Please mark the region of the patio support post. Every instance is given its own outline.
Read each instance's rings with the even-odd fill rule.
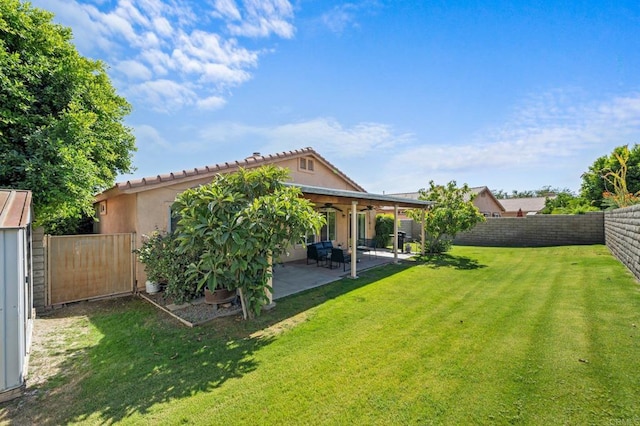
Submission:
[[[350,264],[351,270],[351,278],[357,278],[357,249],[356,251],[357,243],[357,201],[352,201],[351,210],[352,210],[351,215],[351,260]]]
[[[424,207],[421,211],[421,256],[423,256],[424,258],[425,252],[425,217],[426,215]]]
[[[394,206],[394,223],[393,244],[394,259],[393,263],[398,263],[398,210],[398,206],[396,203]]]

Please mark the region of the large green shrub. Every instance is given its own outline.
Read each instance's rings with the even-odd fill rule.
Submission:
[[[270,290],[268,283],[270,277],[269,258],[276,259],[285,252],[290,244],[303,242],[303,235],[318,230],[323,223],[323,219],[314,209],[310,201],[303,198],[299,188],[283,185],[289,176],[288,170],[271,166],[247,170],[241,169],[235,173],[216,176],[211,184],[187,190],[178,196],[174,205],[174,210],[180,218],[176,227],[179,253],[196,259],[187,269],[187,278],[195,280],[198,291],[205,286],[211,290],[218,288],[241,289],[251,314],[259,314],[263,305],[267,302],[266,289]]]
[[[394,231],[394,219],[393,215],[385,214],[380,214],[376,216],[375,230],[376,234],[374,238],[376,242],[376,247],[387,247],[391,239],[391,235]]]
[[[145,264],[145,270],[148,280],[165,285],[165,295],[177,303],[182,303],[192,299],[202,293],[193,277],[187,275],[188,266],[199,258],[193,254],[178,254],[178,242],[174,234],[168,234],[155,231],[150,235],[144,237],[141,247],[135,251],[141,263]]]

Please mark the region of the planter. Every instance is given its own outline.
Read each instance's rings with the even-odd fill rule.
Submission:
[[[218,289],[212,292],[205,288],[205,303],[210,304],[220,304],[232,302],[236,298],[237,294],[236,290]]]
[[[157,283],[150,281],[146,281],[145,286],[146,292],[149,294],[159,293],[161,288],[159,283]]]

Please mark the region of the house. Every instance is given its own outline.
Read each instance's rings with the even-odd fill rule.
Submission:
[[[311,200],[327,220],[327,225],[322,228],[319,234],[306,236],[306,242],[330,240],[336,245],[340,244],[346,248],[350,243],[355,247],[356,239],[373,237],[375,233],[375,207],[389,205],[395,208],[408,207],[418,208],[428,206],[427,202],[367,193],[363,188],[310,147],[269,155],[263,155],[256,152],[240,161],[229,162],[119,183],[96,196],[95,204],[99,220],[96,224],[95,232],[100,234],[135,233],[138,247],[142,242],[142,238],[156,230],[171,231],[174,225],[171,221],[171,207],[177,195],[186,189],[209,183],[216,174],[233,172],[241,168],[252,168],[269,165],[290,169],[291,184],[300,187],[305,197]],[[301,243],[289,249],[289,258],[281,261],[297,260],[306,258],[306,249]],[[146,279],[143,267],[136,267],[137,286],[142,288]],[[355,268],[351,273],[355,277]],[[354,215],[355,221],[350,220]]]
[[[501,217],[505,211],[504,207],[500,203],[487,186],[481,186],[470,188],[470,192],[465,199],[468,200],[470,196],[474,196],[473,203],[485,217]],[[409,192],[405,193],[400,193],[388,194],[391,196],[408,198],[417,200],[420,194],[419,192]],[[402,210],[399,215],[399,219],[408,219]],[[384,208],[379,210],[380,213],[389,213],[389,210]]]
[[[33,308],[32,264],[31,249],[32,244],[31,233],[31,191],[1,189],[0,194],[0,402],[9,400],[21,395],[24,390],[33,323],[35,316]]]
[[[513,217],[533,215],[538,213],[544,209],[547,197],[531,197],[529,198],[513,198],[501,199],[500,202],[504,209],[503,217]]]

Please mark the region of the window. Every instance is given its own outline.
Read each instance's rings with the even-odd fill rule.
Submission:
[[[309,172],[314,172],[315,165],[313,160],[309,158],[300,158],[299,161],[299,170],[301,170]]]
[[[498,212],[494,212],[493,214],[492,212],[492,217],[497,218],[501,217],[501,214]]]
[[[367,216],[365,212],[360,212],[357,216],[357,233],[356,237],[358,241],[362,240],[366,238],[366,222]],[[352,234],[351,225],[351,212],[349,215],[349,237],[350,239]]]
[[[177,212],[173,211],[172,207],[170,205],[169,210],[169,222],[167,231],[168,233],[172,233],[176,230],[177,224],[180,219],[180,215]]]
[[[326,220],[326,224],[321,228],[320,233],[320,237],[321,241],[331,241],[336,240],[336,211],[327,211],[322,213],[325,215]]]
[[[106,200],[99,202],[99,214],[102,215],[106,215],[107,213],[107,202]]]

